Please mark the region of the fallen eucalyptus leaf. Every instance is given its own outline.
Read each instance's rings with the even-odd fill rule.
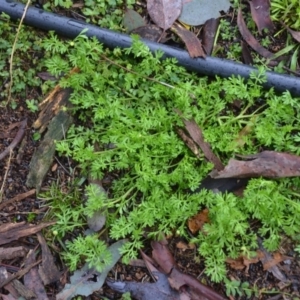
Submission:
[[[185,44],[186,47],[189,54],[191,58],[201,57],[205,58],[205,54],[202,48],[201,42],[200,41],[196,35],[192,32],[186,29],[182,26],[178,24],[174,24],[172,27],[172,31],[176,33],[181,39]]]
[[[215,37],[218,27],[219,23],[219,19],[212,18],[206,21],[203,29],[202,44],[206,54],[210,56],[213,50]]]
[[[291,29],[284,24],[282,22],[282,24],[288,31],[296,41],[300,43],[300,31],[295,31]]]
[[[157,42],[161,37],[161,41],[163,44],[163,40],[166,38],[163,35],[163,30],[159,27],[153,24],[151,24],[137,28],[130,32],[133,34],[137,34],[141,37],[145,39],[152,40],[150,41]]]
[[[209,144],[209,143],[205,142],[201,128],[198,125],[193,119],[191,120],[187,120],[182,118],[183,123],[184,121],[185,128],[187,132],[195,143],[195,144],[199,146],[203,152],[207,160],[213,164],[216,170],[222,170],[224,167],[222,163],[218,157],[213,153]],[[179,110],[175,111],[181,116],[182,114]]]
[[[275,28],[270,16],[270,1],[268,0],[253,0],[249,1],[250,5],[252,18],[256,24],[259,32],[261,35],[263,29],[268,29],[269,31],[273,31],[274,29]]]
[[[250,156],[244,156],[242,157],[249,160],[245,161],[242,161],[234,159],[230,159],[227,166],[221,171],[212,173],[210,177],[217,178],[240,178],[255,177],[278,178],[291,177],[300,176],[300,156],[294,155],[287,153],[283,153],[272,151],[264,151],[260,153]]]
[[[192,0],[190,1],[185,1],[183,4],[182,11],[179,17],[179,21],[189,25],[196,26],[204,24],[208,20],[212,18],[216,18],[220,17],[220,11],[226,12],[230,9],[231,4],[229,0],[220,0],[216,1],[208,0]]]
[[[150,16],[154,23],[160,27],[165,31],[171,27],[180,14],[182,9],[182,0],[148,0],[147,3],[147,9]]]
[[[145,20],[142,17],[142,16],[135,11],[131,9],[126,9],[123,20],[123,24],[126,29],[126,32],[129,33],[133,30],[137,29],[138,27],[145,26],[146,24]]]
[[[241,34],[244,39],[257,53],[266,58],[273,58],[274,54],[269,51],[259,44],[259,43],[251,33],[246,26],[245,22],[243,18],[241,8],[238,10],[238,14],[237,21],[238,27]]]

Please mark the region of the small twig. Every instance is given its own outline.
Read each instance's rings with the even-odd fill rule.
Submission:
[[[0,204],[0,211],[7,205],[13,203],[13,202],[17,202],[27,198],[28,197],[34,195],[36,191],[37,190],[33,189],[31,190],[26,192],[18,195]]]
[[[17,42],[21,28],[23,21],[27,12],[27,10],[31,2],[31,0],[28,0],[24,10],[24,12],[20,21],[15,38],[12,48],[12,50],[9,62],[10,64],[9,71],[10,77],[10,81],[8,87],[8,99],[6,103],[6,105],[10,102],[11,98],[11,90],[13,83],[13,58],[15,51]]]
[[[107,57],[105,55],[101,55],[102,58],[107,61],[114,65],[115,65],[121,68],[127,72],[131,73],[143,78],[154,82],[162,85],[173,89],[175,87],[173,86],[168,84],[157,80],[156,79],[141,75],[140,74],[129,69],[111,60]]]
[[[0,154],[0,160],[1,160],[7,156],[18,144],[22,139],[25,133],[25,129],[27,124],[27,119],[24,119],[20,124],[19,130],[18,131],[15,137],[9,146],[1,153]]]
[[[31,269],[42,262],[42,259],[40,259],[40,260],[28,266],[23,269],[22,269],[13,275],[9,277],[0,283],[0,288],[4,287],[6,285],[12,281],[13,280],[17,278],[19,279],[20,278],[30,271]]]
[[[12,151],[11,149],[9,157],[7,164],[7,168],[5,172],[5,173],[1,187],[0,192],[0,203],[2,202],[3,198],[3,192],[5,185],[7,177],[9,172],[10,166],[12,155],[13,152]]]
[[[56,156],[54,157],[57,162],[62,168],[65,172],[65,173],[71,177],[72,177],[71,173],[66,169]],[[68,162],[70,164],[68,157],[67,156]]]

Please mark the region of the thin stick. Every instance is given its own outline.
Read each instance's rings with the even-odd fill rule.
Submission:
[[[0,288],[4,287],[6,285],[12,281],[13,280],[18,278],[18,279],[25,275],[27,273],[34,267],[41,263],[42,261],[42,259],[41,259],[36,262],[28,266],[23,269],[19,270],[18,272],[4,280],[0,283]]]
[[[11,160],[13,152],[11,148],[10,153],[7,165],[7,169],[6,169],[2,184],[0,191],[0,203],[2,202],[3,198],[3,192],[5,185],[5,184],[8,174],[10,168]]]
[[[11,143],[4,151],[0,153],[0,160],[1,160],[7,156],[20,142],[24,136],[27,123],[27,119],[24,119],[20,124],[19,129],[15,137]]]
[[[0,211],[6,206],[9,204],[14,203],[12,202],[17,202],[27,198],[28,197],[34,195],[36,191],[36,189],[32,189],[32,190],[26,192],[18,195],[13,198],[10,199],[0,204]]]
[[[24,10],[24,12],[20,21],[15,38],[13,45],[11,54],[9,62],[10,64],[9,70],[10,76],[10,80],[8,88],[8,99],[6,103],[6,105],[10,102],[11,98],[11,91],[13,83],[13,58],[16,46],[17,41],[19,36],[20,30],[28,8],[31,2],[31,0],[28,0]]]

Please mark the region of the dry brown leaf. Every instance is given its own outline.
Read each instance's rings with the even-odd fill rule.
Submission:
[[[287,280],[288,280],[286,276],[277,266],[277,265],[272,264],[273,258],[271,254],[262,246],[262,242],[259,238],[258,240],[259,246],[259,250],[261,253],[261,255],[260,260],[263,265],[263,266],[268,266],[268,271],[269,272],[273,274],[277,279],[283,282],[287,282]],[[270,263],[269,267],[268,265],[270,261]]]
[[[252,18],[256,24],[258,28],[259,33],[262,34],[262,29],[267,29],[272,32],[275,28],[273,23],[270,17],[270,1],[268,0],[251,0],[250,2],[249,0],[251,10]]]
[[[38,240],[41,246],[42,250],[42,265],[39,269],[38,271],[40,276],[42,280],[45,285],[56,282],[60,279],[60,275],[61,275],[58,269],[55,264],[54,259],[44,238],[41,233],[37,233]]]
[[[220,171],[220,170],[224,169],[224,167],[222,163],[218,157],[213,153],[208,143],[204,141],[204,138],[201,130],[197,123],[193,120],[187,120],[183,119],[184,124],[187,131],[190,136],[196,144],[200,147],[204,154],[207,160],[213,164],[216,170]],[[181,114],[179,111],[179,115]]]
[[[249,258],[245,256],[242,255],[235,259],[230,258],[226,258],[226,263],[228,263],[232,269],[238,270],[242,270],[245,268],[246,268],[246,272],[247,274],[250,264],[256,263],[260,261],[260,257],[261,255],[258,251],[257,254],[255,257],[251,257]]]
[[[299,31],[295,31],[286,26],[284,23],[282,23],[283,25],[288,31],[296,41],[300,43],[300,33]]]
[[[237,21],[238,27],[241,34],[245,41],[258,53],[262,56],[266,58],[271,58],[275,55],[269,51],[259,44],[259,43],[255,38],[250,32],[246,26],[245,22],[243,18],[241,8],[238,10],[238,14]]]
[[[202,43],[204,49],[206,54],[209,55],[212,53],[214,44],[215,37],[218,27],[219,23],[219,19],[211,18],[205,22],[203,30]]]
[[[258,154],[250,156],[243,156],[243,158],[252,159],[247,161],[242,161],[234,159],[230,159],[227,165],[224,170],[210,174],[214,178],[239,178],[256,177],[279,178],[300,176],[300,157],[298,156],[287,153],[283,153],[272,151],[264,151]]]
[[[186,145],[193,153],[196,157],[200,158],[200,154],[198,148],[198,147],[195,143],[181,128],[177,128],[176,130],[178,134],[183,141]]]
[[[28,273],[24,275],[24,284],[26,288],[32,291],[36,294],[38,300],[39,299],[48,300],[47,294],[39,274],[37,266],[32,268],[31,269]],[[25,262],[25,266],[28,266],[36,262],[35,253],[35,251],[31,250],[30,251],[27,258]]]
[[[131,34],[137,34],[144,39],[146,39],[150,40],[154,42],[158,42],[160,40],[161,44],[162,43],[165,41],[165,37],[166,33],[163,33],[163,30],[159,27],[153,24],[147,24],[149,25],[139,27],[131,31]]]
[[[192,32],[186,29],[182,26],[178,24],[175,23],[172,27],[172,31],[176,33],[181,39],[184,42],[190,57],[194,58],[199,57],[205,58],[206,56],[202,48],[202,45],[200,41],[196,35]]]
[[[253,65],[253,60],[249,49],[247,44],[243,41],[241,41],[242,55],[244,64],[251,65]]]
[[[171,27],[180,14],[182,9],[182,0],[148,0],[147,3],[147,9],[150,16],[154,23],[160,27],[165,31]]]
[[[242,270],[246,267],[245,266],[243,262],[243,257],[239,257],[235,259],[229,258],[226,259],[226,263],[228,263],[232,269],[238,270]]]
[[[196,245],[195,247],[195,244],[190,243],[188,244],[181,241],[177,243],[176,244],[176,248],[181,250],[183,251],[195,249]]]
[[[209,211],[208,209],[204,209],[199,213],[188,220],[188,227],[192,234],[194,234],[201,230],[203,226],[205,223],[209,223]]]
[[[168,248],[167,243],[161,242],[156,242],[156,241],[151,243],[152,249],[153,247],[152,255],[153,259],[158,263],[162,270],[165,274],[169,274],[176,263],[171,253]]]
[[[18,240],[19,238],[31,235],[36,233],[42,229],[51,225],[55,224],[57,222],[51,222],[43,223],[36,225],[30,224],[23,222],[19,222],[21,223],[12,223],[2,224],[0,227],[0,245],[6,244],[12,241]]]
[[[264,262],[263,264],[263,268],[264,270],[268,270],[274,266],[275,266],[281,262],[287,259],[288,259],[288,257],[281,254],[282,253],[276,252],[272,254],[272,259],[270,259]]]

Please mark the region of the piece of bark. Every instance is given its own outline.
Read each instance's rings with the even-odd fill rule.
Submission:
[[[42,261],[40,260],[33,264],[20,270],[16,273],[3,280],[0,281],[0,289],[5,286],[9,283],[13,281],[15,279],[23,277],[26,273],[30,271],[32,267],[34,267],[40,263]]]
[[[64,106],[70,106],[69,97],[72,91],[72,88],[62,88],[58,83],[55,87],[43,101],[43,102],[39,104],[40,112],[38,118],[33,125],[33,128],[38,129],[40,133],[44,132],[48,125],[50,121],[56,115],[61,111]],[[67,78],[81,71],[75,66],[65,77]]]
[[[45,240],[41,233],[37,233],[37,236],[42,249],[42,264],[39,269],[38,271],[40,276],[42,280],[45,285],[52,283],[53,283],[59,280],[61,275],[58,269],[55,264],[53,257]]]
[[[12,223],[2,224],[0,227],[0,245],[6,244],[12,241],[17,240],[22,237],[28,236],[37,232],[48,226],[55,224],[55,222],[42,223],[37,225],[30,224],[23,222],[19,222],[21,223]]]
[[[1,160],[7,156],[21,141],[24,136],[27,123],[27,119],[24,119],[20,124],[19,129],[15,137],[11,143],[4,151],[0,153],[0,160]]]
[[[26,248],[22,246],[17,246],[19,247],[0,248],[0,261],[3,260],[9,260],[20,257],[25,257],[27,253],[28,250]]]
[[[37,298],[37,296],[34,292],[23,285],[19,280],[15,279],[12,283],[13,287],[17,290],[19,294],[25,298],[26,300],[37,299],[44,299],[42,298]]]
[[[10,293],[10,295],[12,298],[14,300],[18,299],[20,296],[20,295],[17,290],[16,290],[12,284],[13,283],[9,283],[5,285],[4,288],[6,290]],[[0,267],[0,283],[4,282],[11,274],[8,273],[5,267]]]
[[[41,278],[38,271],[38,267],[36,266],[32,268],[31,269],[28,273],[24,275],[24,284],[26,288],[32,291],[36,294],[38,300],[39,299],[48,300],[48,297]],[[30,250],[30,251],[27,258],[25,262],[25,266],[28,266],[36,262],[35,254],[35,250]]]
[[[42,184],[44,178],[51,166],[55,152],[55,142],[61,140],[64,136],[73,121],[72,117],[68,113],[64,111],[59,111],[57,115],[54,117],[49,125],[48,130],[43,140],[31,159],[29,173],[27,177],[26,185],[29,187],[35,187],[38,193]]]

